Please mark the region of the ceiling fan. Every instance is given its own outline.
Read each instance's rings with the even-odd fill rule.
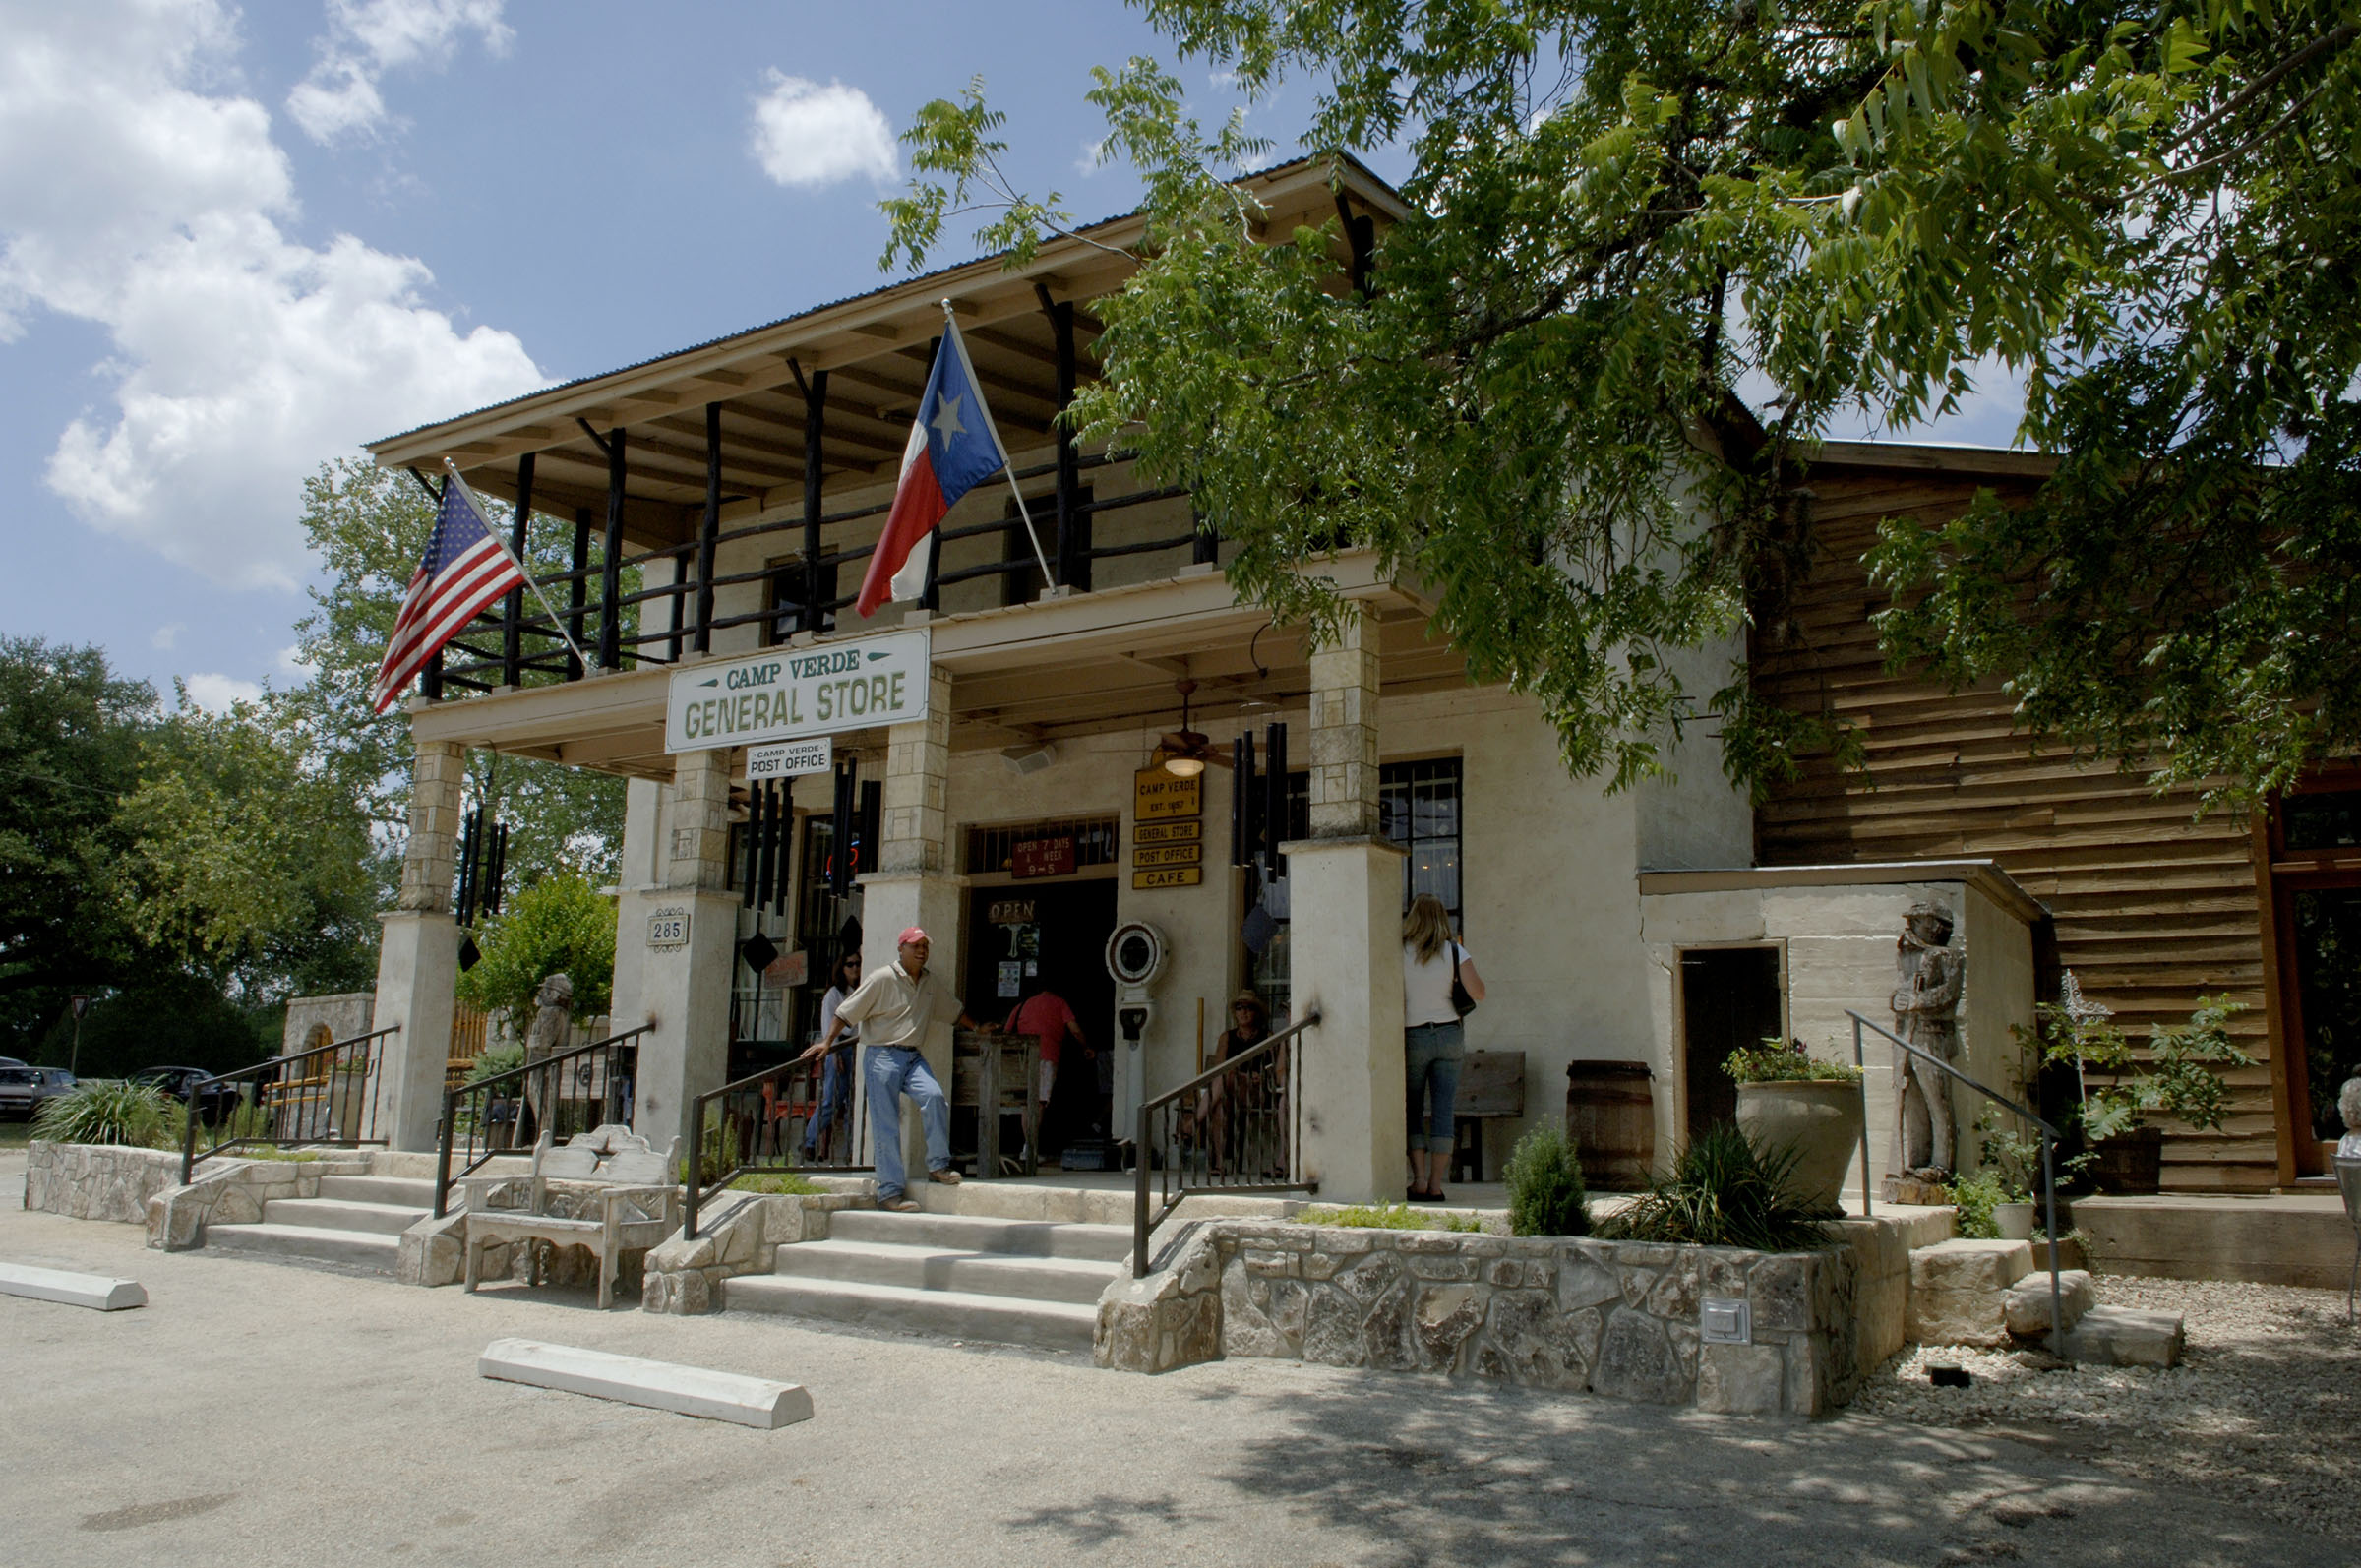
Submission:
[[[1214,749],[1207,735],[1189,727],[1189,702],[1198,684],[1192,679],[1182,678],[1175,683],[1183,704],[1180,729],[1164,733],[1158,741],[1165,770],[1179,777],[1193,777],[1201,774],[1208,764],[1229,768],[1233,759]]]

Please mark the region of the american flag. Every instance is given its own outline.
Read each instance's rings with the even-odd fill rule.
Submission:
[[[424,559],[411,581],[394,627],[388,651],[372,693],[374,711],[383,713],[439,649],[491,604],[513,589],[524,586],[525,578],[481,513],[470,490],[454,473],[446,477],[437,522]]]

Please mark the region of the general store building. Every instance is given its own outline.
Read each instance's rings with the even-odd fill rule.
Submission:
[[[433,1144],[460,936],[451,911],[465,752],[483,748],[629,778],[613,1018],[646,1021],[632,1118],[660,1143],[680,1130],[688,1100],[808,1039],[829,964],[856,918],[866,966],[891,961],[896,931],[920,924],[974,1013],[995,1017],[1028,981],[1056,984],[1118,1064],[1097,1110],[1119,1131],[1131,1105],[1193,1074],[1234,992],[1253,984],[1284,1017],[1320,1013],[1304,1053],[1302,1175],[1336,1199],[1398,1197],[1404,1185],[1399,919],[1411,892],[1435,891],[1455,913],[1490,986],[1470,1048],[1523,1055],[1524,1114],[1485,1126],[1493,1168],[1522,1128],[1561,1116],[1571,1064],[1643,1062],[1659,1154],[1728,1104],[1720,1056],[1764,1032],[1849,1056],[1848,1007],[1885,1019],[1903,912],[1928,900],[1950,909],[1970,973],[1962,1016],[1970,1071],[2008,1082],[2020,1026],[2063,960],[2127,1018],[2184,1016],[2198,989],[2229,989],[2258,1002],[2248,1042],[2269,1063],[2236,1084],[2238,1115],[2224,1136],[2175,1139],[2167,1180],[2186,1186],[2269,1187],[2317,1164],[2300,1076],[2290,1078],[2257,871],[2264,841],[2113,775],[2027,757],[1993,693],[1943,694],[1880,670],[1866,617],[1878,601],[1850,562],[1888,509],[1963,507],[1977,486],[2035,483],[2039,458],[1919,447],[1835,447],[1812,473],[1822,563],[1778,637],[1752,649],[1757,681],[1780,701],[1834,705],[1868,724],[1874,783],[1814,771],[1759,808],[1725,784],[1713,739],[1695,731],[1669,758],[1676,777],[1616,794],[1568,776],[1536,703],[1467,677],[1422,586],[1354,552],[1309,564],[1352,607],[1321,644],[1234,595],[1216,523],[1111,450],[1078,448],[1055,418],[1092,369],[1093,301],[1121,285],[1139,221],[1115,218],[1014,270],[989,258],[375,443],[379,462],[434,476],[448,457],[479,492],[516,503],[534,535],[571,539],[575,571],[551,590],[594,667],[582,669],[532,610],[478,623],[410,704],[416,785],[398,908],[387,916],[376,1021],[395,1024],[401,1147]],[[953,509],[926,599],[861,620],[849,606],[882,519],[948,300],[1057,578],[1047,581],[1003,481],[980,487]],[[861,679],[830,696],[831,767],[773,790],[748,771],[749,694],[844,650],[902,676],[898,695]],[[1340,288],[1402,203],[1366,170],[1304,160],[1254,177],[1272,234],[1337,217]],[[1121,1047],[1103,950],[1114,930],[1149,923],[1170,949],[1138,1047]],[[1871,1120],[1884,1161],[1888,1064],[1872,1053]],[[1233,850],[1241,735],[1258,778]],[[759,932],[782,956],[755,969],[746,942]],[[1703,651],[1698,676],[1747,649]]]

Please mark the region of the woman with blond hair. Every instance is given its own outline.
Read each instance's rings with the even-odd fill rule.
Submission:
[[[1454,1105],[1464,1049],[1461,1007],[1455,1003],[1454,983],[1464,992],[1469,1008],[1484,999],[1485,988],[1469,951],[1452,936],[1447,908],[1431,893],[1416,897],[1404,921],[1403,937],[1407,1119],[1412,1201],[1440,1202],[1444,1196],[1440,1186],[1454,1144]]]

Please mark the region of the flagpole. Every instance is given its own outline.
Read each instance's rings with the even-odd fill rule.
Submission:
[[[574,639],[563,619],[540,585],[485,513],[479,499],[463,479],[453,460],[447,456],[444,460],[450,481],[457,483],[462,494],[475,512],[487,534],[515,569],[551,617],[553,627],[579,663],[586,669],[595,668],[593,662]]]
[[[1001,470],[1006,478],[1019,511],[1028,538],[1034,549],[1046,582],[1053,588],[1059,586],[1055,573],[1051,571],[1032,521],[1023,496],[1019,488],[1004,445],[999,442],[996,420],[993,439],[1002,452],[1003,461]],[[972,378],[972,361],[967,361],[963,338],[959,333],[951,301],[945,297],[939,303],[945,317],[947,333],[958,339],[960,355]],[[978,382],[978,396],[981,401],[981,386]]]

